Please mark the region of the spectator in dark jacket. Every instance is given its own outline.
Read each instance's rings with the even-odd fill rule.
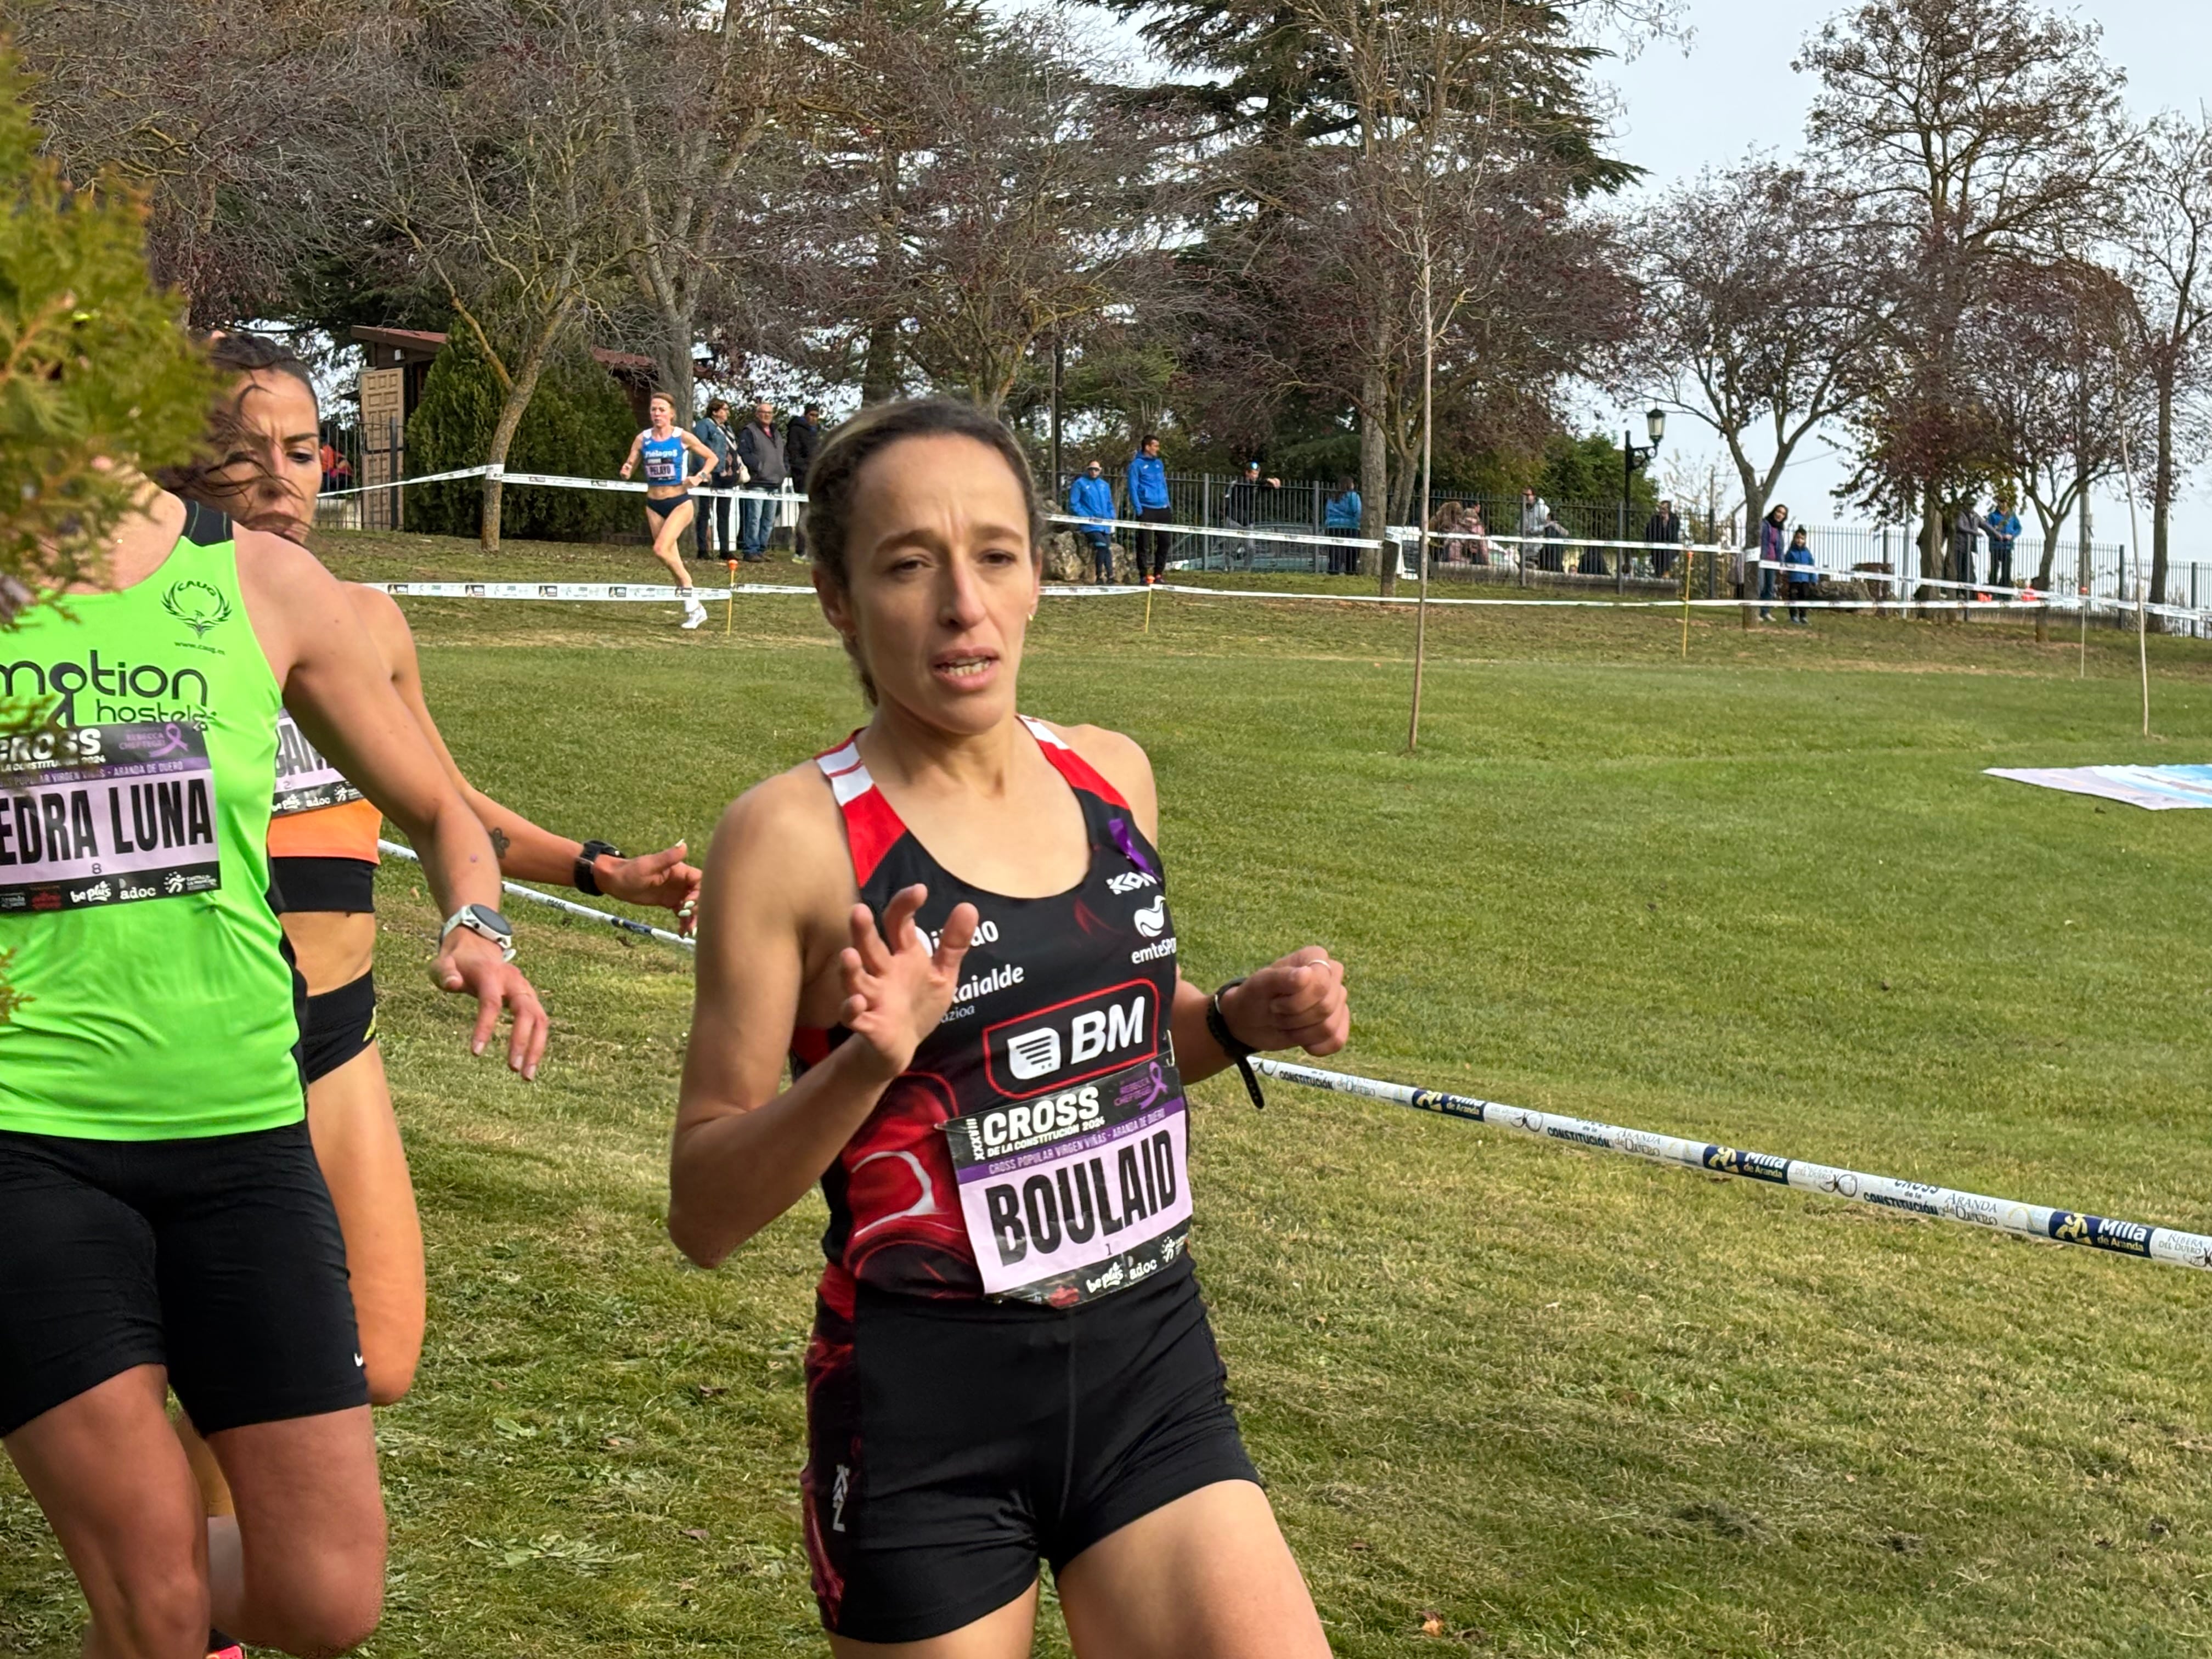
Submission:
[[[809,402],[801,414],[793,416],[787,423],[784,437],[784,448],[788,477],[803,494],[811,461],[821,444],[821,405]]]
[[[1759,566],[1758,597],[1760,602],[1759,620],[1771,620],[1771,605],[1776,593],[1778,568],[1784,563],[1788,529],[1788,509],[1785,504],[1776,504],[1761,522]]]
[[[693,434],[714,452],[717,461],[705,481],[712,489],[727,489],[735,481],[734,444],[727,425],[731,411],[727,399],[716,398],[709,401],[704,417],[693,428]],[[694,523],[696,556],[702,562],[734,554],[730,500],[714,496],[697,503]]]
[[[789,472],[782,440],[773,425],[774,405],[763,398],[756,403],[754,416],[737,435],[737,453],[757,490],[779,491],[788,480]],[[775,527],[778,503],[769,499],[748,498],[741,501],[741,543],[744,558],[750,562],[763,561],[770,535]]]
[[[1671,501],[1661,500],[1656,509],[1647,520],[1642,539],[1651,547],[1650,559],[1655,577],[1662,580],[1667,577],[1676,552],[1684,540],[1681,521],[1674,512]]]
[[[1954,580],[1971,589],[1975,581],[1975,554],[1982,527],[1971,506],[1962,501],[1959,506],[1951,526],[1951,544],[1954,565]]]

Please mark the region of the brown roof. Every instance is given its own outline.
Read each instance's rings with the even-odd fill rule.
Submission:
[[[447,341],[446,332],[386,327],[356,326],[351,331],[356,342],[434,355]],[[639,354],[592,348],[592,357],[612,372],[650,374],[655,368],[653,359]]]

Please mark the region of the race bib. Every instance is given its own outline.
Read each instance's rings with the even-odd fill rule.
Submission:
[[[672,483],[679,481],[677,459],[672,456],[647,453],[645,457],[645,476],[647,482],[654,483]]]
[[[351,803],[364,799],[362,793],[350,784],[313,746],[287,712],[280,713],[277,726],[276,770],[270,816],[282,817]]]
[[[956,1172],[965,1229],[987,1294],[1066,1307],[1137,1284],[1173,1261],[1186,1247],[1192,1206],[1188,1176],[1187,1115],[1182,1084],[1171,1060],[1145,1060],[1093,1082],[955,1118],[943,1125]]]
[[[0,739],[0,914],[63,910],[202,893],[221,888],[214,776],[201,728],[188,722],[143,722],[46,730]]]

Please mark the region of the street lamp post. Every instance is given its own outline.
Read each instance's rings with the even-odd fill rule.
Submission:
[[[1621,500],[1620,538],[1624,544],[1630,539],[1626,534],[1634,473],[1649,465],[1662,440],[1666,420],[1665,410],[1655,406],[1645,413],[1649,445],[1639,447],[1633,443],[1632,432],[1625,428],[1623,443],[1624,477]],[[1626,546],[1620,549],[1616,562],[1617,591],[1625,591],[1625,579],[1629,551]]]

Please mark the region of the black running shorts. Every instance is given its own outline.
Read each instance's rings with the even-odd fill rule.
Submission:
[[[168,1142],[97,1141],[0,1132],[0,1436],[136,1365],[167,1364],[171,1386],[204,1434],[368,1404],[342,1234],[304,1122],[268,1131]]]
[[[860,1287],[850,1325],[823,1304],[808,1360],[810,1457],[803,1479],[805,1534],[824,1626],[854,1641],[918,1641],[952,1632],[1019,1596],[1036,1578],[1040,1556],[1058,1571],[1094,1542],[1174,1500],[1219,1480],[1258,1480],[1225,1395],[1225,1376],[1187,1258],[1157,1281],[1064,1311],[1027,1304],[928,1299]]]
[[[375,1038],[375,992],[373,971],[331,991],[306,998],[301,1024],[302,1067],[305,1081],[310,1085],[333,1072],[366,1051]]]

